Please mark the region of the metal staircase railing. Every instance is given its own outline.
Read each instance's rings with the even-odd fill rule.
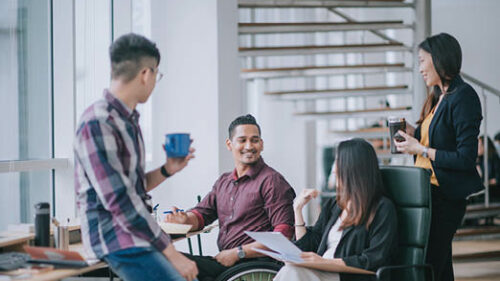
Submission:
[[[494,95],[499,98],[499,104],[500,102],[500,90],[493,87],[467,74],[462,72],[461,74],[463,78],[468,81],[474,85],[478,86],[480,90],[478,94],[482,100],[483,104],[482,111],[483,109],[483,132],[484,138],[483,145],[484,149],[483,156],[484,164],[483,174],[485,190],[484,189],[485,197],[485,206],[488,207],[490,202],[489,189],[489,171],[488,142],[488,129],[487,125],[489,121],[488,120],[488,111],[487,106],[488,94]]]

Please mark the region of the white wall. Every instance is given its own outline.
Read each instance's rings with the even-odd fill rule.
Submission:
[[[242,112],[239,88],[239,69],[237,57],[237,9],[235,1],[200,0],[175,0],[169,1],[153,0],[152,5],[152,29],[151,36],[159,48],[162,56],[159,68],[166,75],[157,86],[152,96],[153,112],[153,160],[150,168],[164,164],[165,154],[162,147],[166,133],[181,132],[189,132],[194,141],[192,146],[197,149],[196,156],[183,171],[169,179],[152,192],[154,202],[160,203],[161,211],[168,209],[173,205],[186,209],[196,205],[196,195],[206,195],[211,189],[213,184],[220,174],[234,167],[230,154],[223,145],[227,135],[226,131],[230,121]],[[205,253],[216,254],[216,232],[203,236]],[[186,250],[186,242],[181,242],[177,247],[181,250]]]
[[[499,29],[500,23],[500,1],[494,0],[477,0],[473,1],[465,0],[432,0],[432,34],[443,32],[451,33],[461,44],[463,55],[462,71],[492,86],[497,89],[500,89],[500,81],[498,71],[498,67],[500,64],[500,33]],[[490,95],[488,97],[488,127],[487,131],[490,137],[500,131],[500,100]],[[478,87],[472,84],[478,92]]]

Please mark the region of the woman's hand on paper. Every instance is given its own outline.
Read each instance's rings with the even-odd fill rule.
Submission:
[[[325,260],[324,258],[313,252],[303,252],[302,254],[301,252],[301,257],[304,261],[305,262],[321,262]]]
[[[304,189],[296,199],[295,198],[294,205],[294,209],[297,210],[302,210],[302,209],[311,199],[315,198],[319,195],[319,191],[315,189]]]
[[[171,223],[186,224],[188,221],[188,217],[186,213],[182,211],[181,211],[176,207],[174,206],[171,208],[172,212],[173,213],[166,214],[164,221],[165,222]]]
[[[239,259],[238,255],[237,248],[233,248],[233,249],[224,250],[218,253],[215,257],[215,258],[218,262],[224,266],[229,267],[235,264]]]

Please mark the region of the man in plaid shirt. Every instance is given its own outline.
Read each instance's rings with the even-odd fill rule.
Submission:
[[[82,223],[82,240],[87,252],[92,253],[98,258],[106,261],[113,270],[123,280],[194,280],[198,272],[195,263],[176,251],[168,234],[164,233],[151,215],[149,192],[170,176],[183,169],[193,157],[194,148],[185,158],[169,158],[164,165],[150,172],[145,173],[145,157],[143,140],[138,121],[139,115],[135,108],[137,104],[146,102],[154,89],[156,82],[163,76],[158,70],[160,55],[155,44],[140,35],[128,34],[116,40],[110,47],[111,70],[112,78],[109,89],[104,90],[104,97],[86,109],[81,118],[76,134],[74,147],[75,157],[75,186],[77,198],[77,205]]]

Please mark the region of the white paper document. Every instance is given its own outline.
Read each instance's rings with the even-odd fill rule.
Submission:
[[[252,232],[246,231],[245,233],[258,242],[264,245],[272,251],[255,248],[252,249],[282,262],[289,262],[298,266],[325,271],[361,274],[374,274],[374,272],[354,267],[332,263],[328,261],[312,262],[306,262],[300,257],[302,252],[299,248],[279,232]]]
[[[186,234],[190,230],[192,226],[191,225],[183,224],[172,223],[160,222],[159,224],[162,229],[165,233],[172,234]]]
[[[304,261],[300,256],[302,252],[299,248],[290,241],[282,234],[279,232],[253,232],[245,231],[246,234],[258,242],[264,245],[273,251],[270,251],[253,248],[257,251],[274,258],[286,262],[300,263]]]

